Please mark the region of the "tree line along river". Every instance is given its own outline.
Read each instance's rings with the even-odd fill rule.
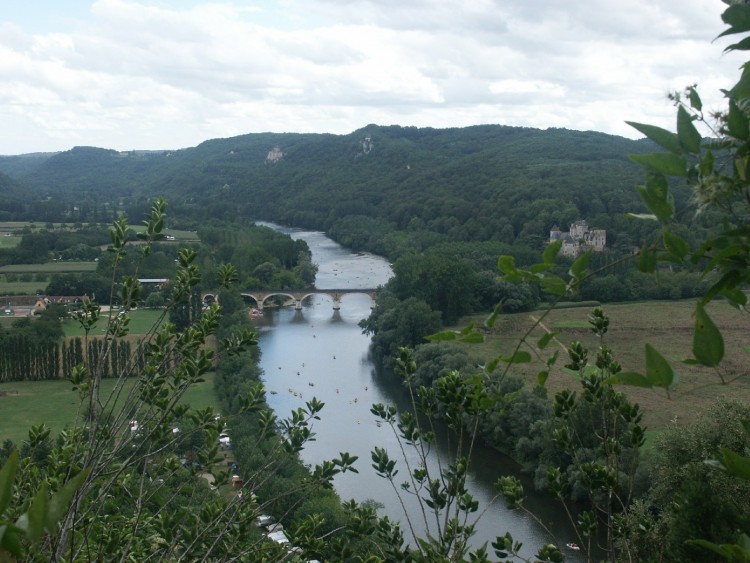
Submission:
[[[378,422],[369,409],[374,402],[406,407],[405,389],[394,376],[378,372],[368,356],[370,338],[362,333],[358,322],[369,315],[372,304],[367,294],[350,294],[343,297],[340,310],[334,310],[332,300],[322,294],[306,298],[300,311],[290,307],[275,309],[266,307],[263,317],[256,320],[268,403],[278,416],[284,417],[314,396],[325,403],[320,420],[315,422],[316,440],[308,444],[301,454],[304,463],[314,464],[346,452],[360,457],[355,466],[360,473],[338,475],[333,484],[342,500],[354,499],[360,502],[371,499],[385,505],[378,513],[400,521],[408,540],[408,530],[401,505],[392,486],[371,467],[371,450],[377,446],[387,449],[392,459],[398,459],[398,484],[408,474],[397,440],[389,426]],[[561,520],[561,506],[547,496],[530,494],[526,504],[555,535],[550,537],[539,524],[522,512],[507,510],[503,498],[496,498],[494,483],[499,476],[518,473],[518,465],[492,448],[476,445],[467,484],[479,505],[478,514],[487,509],[477,525],[475,540],[476,547],[510,531],[516,541],[524,543],[523,555],[530,558],[541,545],[552,542],[561,547],[574,536],[571,528]],[[306,241],[319,268],[315,288],[366,289],[385,284],[392,275],[391,267],[384,258],[368,254],[353,254],[319,232],[304,231],[261,223]],[[407,510],[414,515],[415,532],[425,536],[426,530],[415,500],[404,494]],[[431,463],[449,462],[448,451],[438,446],[431,456]],[[566,552],[567,560],[577,561],[576,552]],[[407,449],[412,465],[419,460]],[[527,478],[524,485],[529,492],[531,487]]]

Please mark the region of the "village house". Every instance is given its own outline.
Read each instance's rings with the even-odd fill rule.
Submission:
[[[598,252],[603,251],[606,245],[606,230],[602,229],[589,229],[587,222],[584,220],[579,220],[570,225],[570,231],[566,232],[560,231],[558,227],[554,226],[550,232],[550,243],[561,240],[562,244],[560,254],[565,256],[576,257],[586,251],[591,250]]]
[[[78,305],[82,304],[84,300],[88,298],[87,294],[78,296],[37,296],[36,301],[32,308],[32,315],[45,310],[51,304],[58,303],[68,305]]]

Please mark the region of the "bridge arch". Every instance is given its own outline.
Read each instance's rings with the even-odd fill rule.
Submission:
[[[371,307],[374,307],[376,299],[376,289],[310,289],[302,291],[272,290],[254,290],[240,291],[240,295],[244,298],[249,298],[255,301],[257,309],[262,310],[264,308],[266,300],[275,296],[283,296],[287,298],[288,302],[292,300],[296,309],[302,309],[302,302],[309,297],[317,295],[325,295],[331,298],[333,302],[333,309],[338,310],[341,306],[341,301],[344,296],[352,294],[363,294],[368,296],[371,301]],[[215,294],[211,292],[207,292],[203,294],[204,302],[211,297],[216,298]]]

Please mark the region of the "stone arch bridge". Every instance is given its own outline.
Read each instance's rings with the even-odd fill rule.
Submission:
[[[327,295],[333,300],[333,310],[339,310],[341,306],[341,300],[345,295],[356,294],[368,295],[374,307],[376,290],[374,289],[310,289],[302,291],[272,290],[262,290],[240,291],[240,296],[252,298],[256,303],[256,307],[262,311],[266,300],[271,297],[276,296],[286,297],[287,302],[294,301],[295,309],[302,309],[302,302],[308,297],[316,295]],[[206,292],[202,294],[202,302],[211,303],[217,301],[217,294],[214,292]]]

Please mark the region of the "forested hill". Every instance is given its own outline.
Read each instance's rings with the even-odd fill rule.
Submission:
[[[2,207],[7,210],[14,209],[22,209],[20,202],[24,199],[23,190],[20,184],[7,175],[0,172],[0,202],[2,202]]]
[[[421,232],[452,240],[495,240],[539,246],[554,224],[564,228],[576,219],[586,219],[592,227],[609,229],[614,244],[619,234],[629,241],[640,237],[625,212],[643,210],[632,187],[642,180],[642,171],[628,160],[627,154],[654,149],[645,141],[634,141],[601,133],[553,129],[544,130],[492,125],[445,129],[369,125],[348,135],[263,133],[206,141],[196,147],[173,151],[116,151],[85,147],[32,159],[22,156],[0,158],[0,171],[13,176],[36,200],[29,210],[37,220],[71,220],[74,206],[82,221],[109,220],[116,210],[128,210],[159,194],[168,198],[172,212],[203,219],[259,218],[327,230],[349,245],[373,249],[372,238],[391,232]]]

